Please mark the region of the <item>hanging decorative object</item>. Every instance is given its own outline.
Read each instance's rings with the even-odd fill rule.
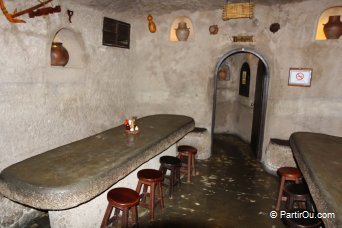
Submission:
[[[41,3],[22,11],[18,12],[17,11],[16,9],[13,13],[13,14],[8,13],[8,12],[3,2],[3,0],[0,0],[0,7],[3,13],[6,17],[9,22],[16,23],[26,23],[26,21],[19,19],[16,18],[18,17],[25,14],[29,14],[30,18],[32,18],[36,16],[40,16],[49,14],[57,12],[60,12],[60,6],[55,7],[53,8],[51,7],[43,8],[39,10],[38,9],[44,6],[52,1],[53,0],[48,0],[41,2]]]
[[[68,63],[69,59],[69,55],[67,50],[65,48],[61,42],[53,42],[51,48],[51,65],[54,66],[64,66]]]
[[[47,7],[38,9],[34,11],[31,11],[28,13],[30,18],[33,18],[37,16],[41,16],[50,14],[58,12],[61,12],[61,8],[59,5],[55,7]]]
[[[209,27],[209,31],[211,35],[216,35],[217,34],[219,30],[218,25],[212,25]]]
[[[327,39],[339,39],[339,38],[342,34],[342,23],[340,20],[340,16],[336,15],[337,16],[329,16],[329,19],[328,23],[324,24],[323,30],[325,35]]]
[[[178,26],[176,29],[176,36],[179,41],[187,41],[188,38],[190,33],[190,28],[188,28],[186,22],[180,22],[179,21]]]
[[[67,14],[69,18],[69,23],[72,23],[71,19],[74,13],[72,10],[67,10]]]
[[[226,0],[226,2],[224,5],[222,17],[223,20],[235,19],[240,18],[252,18],[253,16],[253,8],[255,4],[253,3],[249,0],[249,2],[235,3],[230,3],[229,0]]]
[[[149,14],[147,18],[148,20],[148,26],[149,30],[151,33],[155,33],[156,31],[156,26],[154,22],[153,21],[153,17],[150,15]]]

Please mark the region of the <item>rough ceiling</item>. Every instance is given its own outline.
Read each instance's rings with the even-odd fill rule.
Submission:
[[[173,11],[181,10],[196,11],[201,11],[222,9],[225,2],[225,0],[73,0],[73,1],[83,5],[89,6],[94,8],[103,9],[110,9],[117,12],[134,12],[145,13],[162,14],[169,13]],[[253,3],[266,5],[290,3],[292,2],[305,1],[303,0],[252,0]],[[246,2],[249,0],[230,0],[230,2]]]

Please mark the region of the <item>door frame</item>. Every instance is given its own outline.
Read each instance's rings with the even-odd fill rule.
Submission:
[[[255,50],[247,48],[240,48],[229,51],[221,57],[216,65],[214,72],[213,81],[214,81],[213,86],[213,104],[211,133],[211,142],[213,142],[213,138],[215,125],[217,90],[218,72],[220,66],[226,59],[235,54],[242,53],[248,53],[252,54],[257,57],[262,61],[265,66],[266,70],[264,78],[262,95],[263,99],[262,98],[261,117],[261,125],[259,133],[259,137],[257,149],[257,159],[260,160],[262,159],[264,136],[267,107],[268,92],[269,80],[269,67],[265,58]]]

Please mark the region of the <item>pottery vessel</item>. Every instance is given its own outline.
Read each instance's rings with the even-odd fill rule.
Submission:
[[[190,32],[190,28],[187,28],[187,26],[186,22],[179,22],[178,26],[176,30],[176,36],[179,41],[186,41],[188,39]]]
[[[329,20],[328,23],[324,24],[324,26],[323,30],[327,39],[339,39],[339,38],[342,34],[342,23],[340,20],[340,16],[329,16]]]
[[[213,35],[217,34],[219,30],[218,25],[212,25],[209,27],[209,31],[211,35]]]
[[[68,63],[69,59],[69,55],[67,50],[65,48],[61,42],[53,42],[51,48],[51,65],[54,66],[64,66]]]

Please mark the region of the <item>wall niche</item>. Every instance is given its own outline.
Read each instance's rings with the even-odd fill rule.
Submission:
[[[317,27],[315,40],[327,40],[326,36],[324,32],[324,25],[328,23],[330,15],[331,16],[340,16],[342,20],[342,6],[337,6],[339,7],[332,7],[325,10],[319,17]],[[338,38],[341,39],[342,35]]]
[[[86,60],[87,60],[85,51],[85,47],[84,42],[80,33],[68,28],[62,28],[56,32],[51,43],[50,56],[50,65],[54,67],[77,68],[83,68],[86,64]],[[67,63],[63,66],[64,65],[56,66],[56,65],[52,63],[52,55],[51,50],[57,46],[59,46],[61,45],[67,50],[68,56],[69,57]],[[60,54],[58,53],[60,56],[66,54]]]
[[[170,37],[169,35],[170,41],[172,41],[176,42],[181,41],[185,41],[192,40],[194,36],[194,31],[192,22],[188,17],[184,16],[178,16],[173,22],[170,29]],[[184,30],[187,30],[188,28],[189,33],[188,37],[184,40],[180,40],[178,37],[177,39],[176,30],[180,28],[181,29],[184,25]]]

